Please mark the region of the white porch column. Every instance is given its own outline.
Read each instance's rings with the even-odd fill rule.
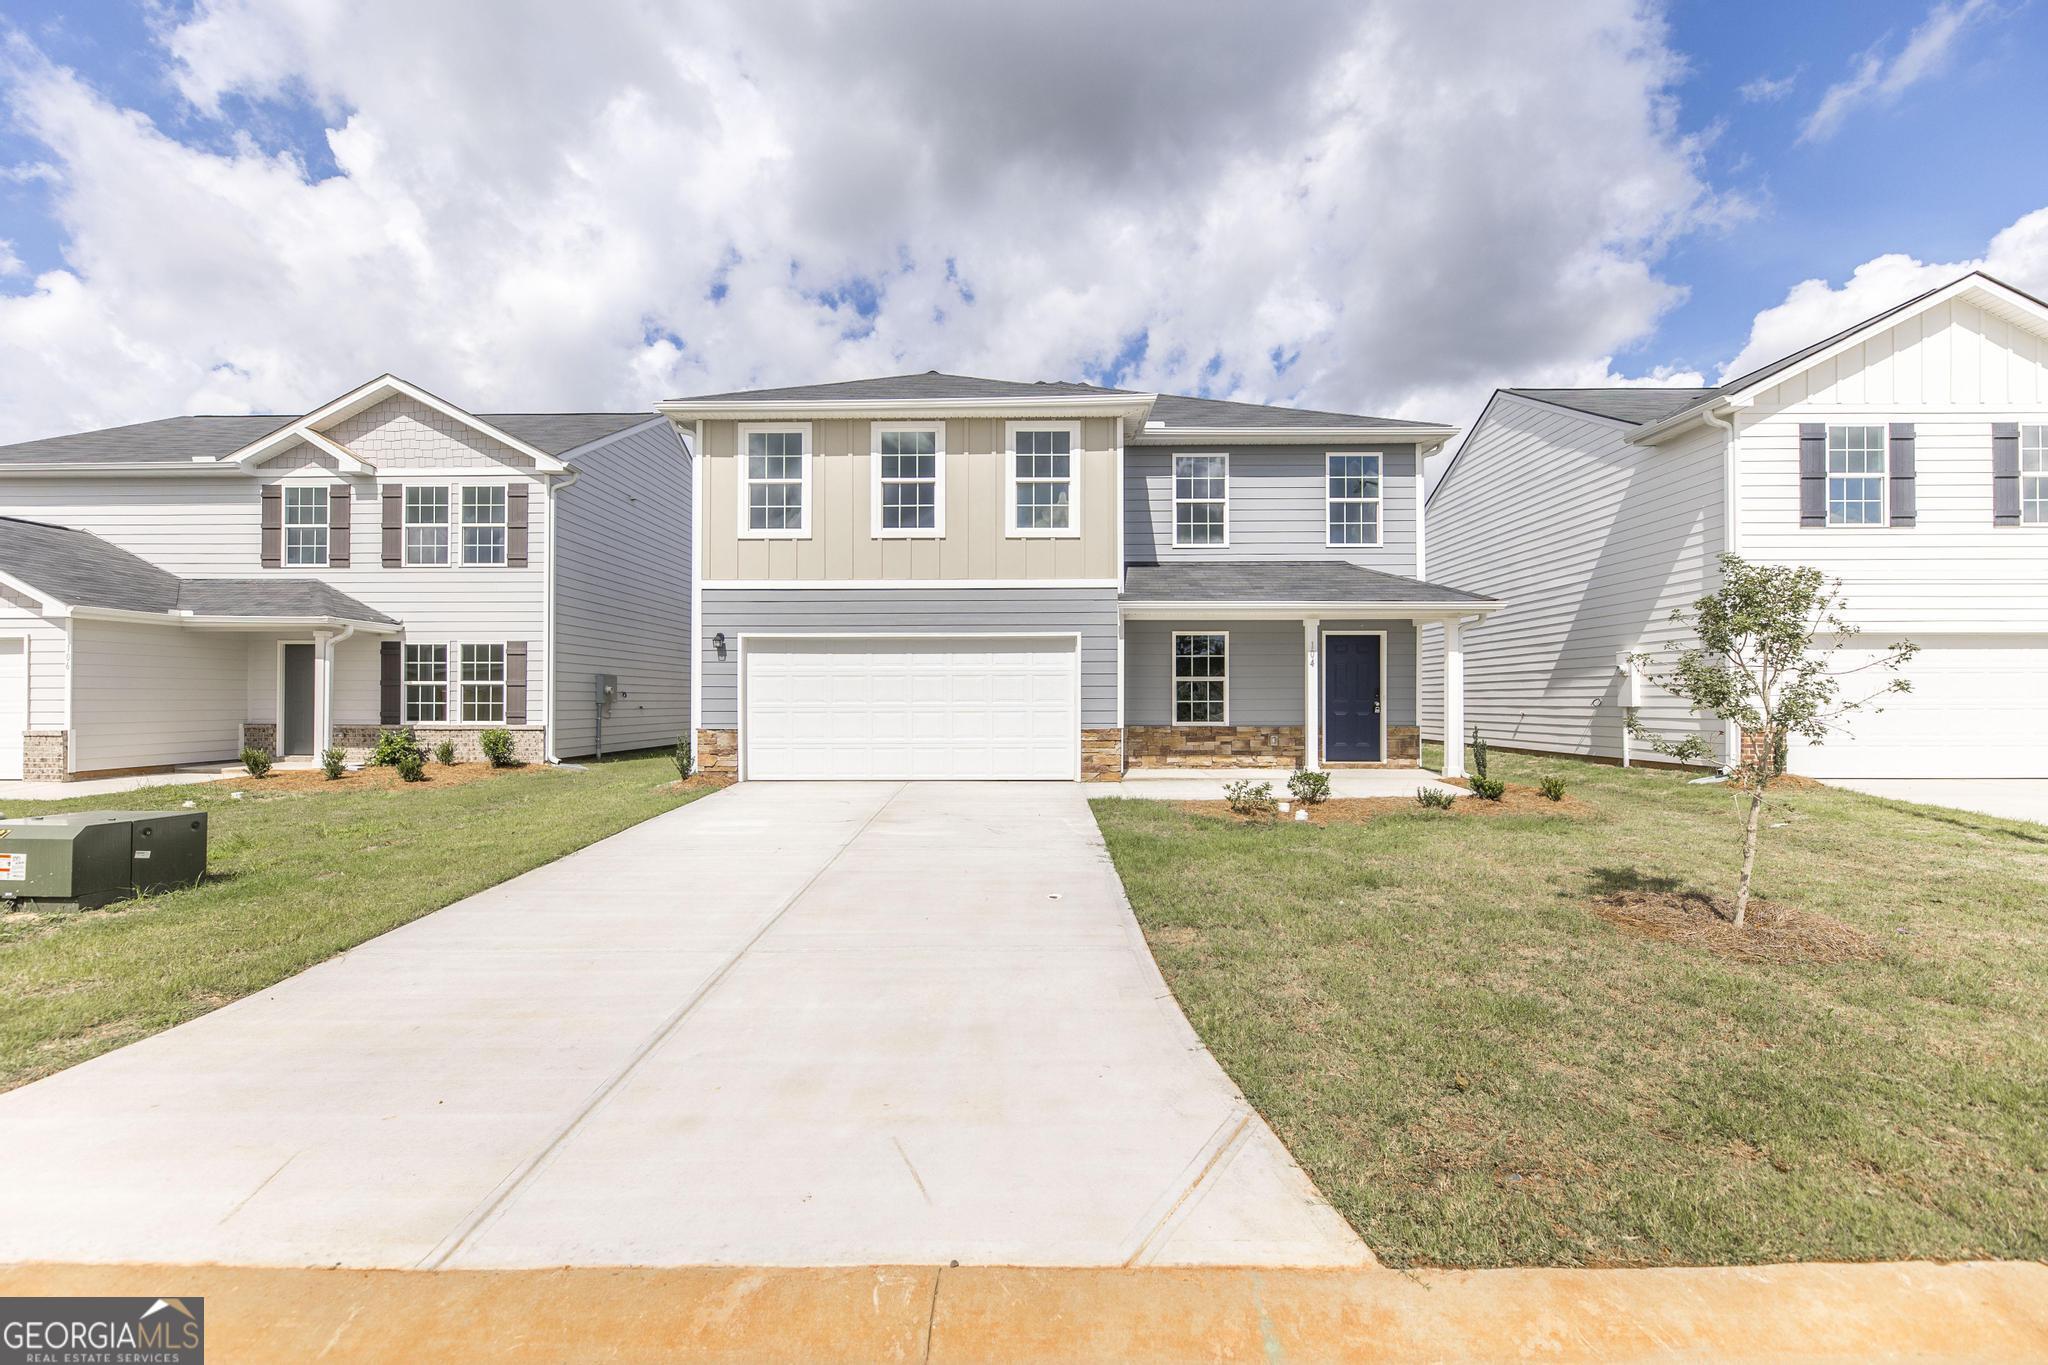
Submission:
[[[335,637],[327,632],[316,635],[318,664],[315,691],[315,720],[314,752],[316,757],[323,755],[333,742],[334,649]],[[282,747],[282,728],[280,728],[280,747]]]
[[[1305,659],[1304,716],[1305,751],[1303,765],[1309,771],[1320,771],[1320,667],[1319,652],[1320,618],[1305,618],[1303,622]]]
[[[1444,750],[1443,775],[1447,777],[1466,777],[1464,734],[1464,665],[1461,635],[1461,622],[1455,618],[1444,621]]]

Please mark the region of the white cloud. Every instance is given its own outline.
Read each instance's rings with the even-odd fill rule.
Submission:
[[[475,408],[643,404],[682,392],[933,368],[1024,377],[1071,377],[1144,343],[1128,384],[1465,422],[1492,386],[1603,374],[1683,296],[1656,268],[1671,240],[1741,210],[1702,181],[1699,143],[1680,130],[1670,89],[1680,69],[1658,20],[1633,0],[1492,10],[1481,23],[1460,6],[1276,4],[1215,9],[1198,25],[1170,4],[928,7],[898,0],[835,8],[618,6],[601,24],[562,4],[419,5],[412,0],[214,0],[163,31],[170,83],[192,107],[162,129],[19,43],[0,75],[0,116],[44,147],[67,263],[0,305],[0,435],[18,437],[196,409],[300,410],[389,368]],[[233,94],[288,114],[298,101],[324,112],[336,174],[316,181],[298,160],[207,121]]]
[[[12,242],[0,237],[0,279],[24,273],[25,267],[15,250]]]
[[[1783,99],[1790,94],[1797,84],[1798,72],[1781,77],[1759,76],[1739,87],[1738,92],[1740,98],[1747,103],[1773,103]]]
[[[1857,266],[1839,289],[1820,279],[1808,279],[1792,287],[1782,302],[1757,314],[1745,347],[1722,368],[1717,383],[1769,363],[1976,269],[2036,296],[2048,294],[2048,207],[2026,214],[1993,237],[1981,257],[1955,262],[1923,262],[1904,254],[1885,254]]]
[[[1829,87],[1801,129],[1800,142],[1820,142],[1834,135],[1853,112],[1864,106],[1890,104],[1913,86],[1945,69],[1957,40],[1970,22],[1990,12],[1990,0],[1959,0],[1935,6],[1894,57],[1886,59],[1875,47],[1857,57],[1851,76]]]

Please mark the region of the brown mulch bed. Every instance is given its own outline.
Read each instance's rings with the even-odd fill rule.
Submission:
[[[1584,816],[1592,809],[1569,795],[1553,803],[1533,787],[1510,786],[1500,802],[1489,801],[1467,795],[1457,798],[1448,810],[1423,809],[1413,797],[1333,798],[1317,806],[1295,806],[1297,810],[1307,810],[1311,825],[1359,824],[1392,814],[1421,814],[1449,818],[1511,815]],[[1176,807],[1188,814],[1247,823],[1293,822],[1293,814],[1263,816],[1234,813],[1227,801],[1176,801]]]
[[[426,780],[416,784],[406,784],[393,766],[366,766],[358,770],[345,770],[341,778],[329,780],[322,770],[273,770],[267,777],[255,778],[245,773],[203,785],[222,785],[254,794],[305,790],[354,791],[442,787],[467,783],[523,771],[522,767],[495,768],[485,763],[462,763],[446,766],[430,760],[425,766]]]
[[[1824,914],[1751,899],[1743,928],[1733,925],[1733,899],[1680,890],[1630,890],[1602,896],[1590,902],[1593,913],[1615,925],[1647,937],[1694,946],[1725,957],[1755,962],[1836,964],[1881,957],[1879,943],[1864,932]]]
[[[700,771],[689,778],[670,782],[664,790],[676,793],[687,793],[720,789],[733,784],[735,779],[730,774],[705,772]]]

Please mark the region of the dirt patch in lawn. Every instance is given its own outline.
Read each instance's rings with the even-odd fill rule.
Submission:
[[[426,779],[419,783],[405,783],[394,766],[366,766],[358,770],[345,770],[340,778],[328,779],[322,770],[274,770],[263,778],[241,775],[206,784],[247,791],[252,795],[307,790],[338,792],[445,787],[498,777],[524,770],[520,766],[496,768],[484,763],[445,765],[430,761],[425,767]]]
[[[1500,801],[1489,801],[1467,795],[1458,797],[1448,809],[1423,808],[1413,797],[1334,798],[1314,806],[1295,805],[1294,810],[1307,810],[1309,825],[1360,824],[1394,814],[1421,814],[1444,818],[1483,818],[1507,815],[1582,816],[1590,813],[1590,808],[1567,794],[1561,801],[1551,801],[1534,788],[1510,786]],[[1241,814],[1232,810],[1227,801],[1180,801],[1175,806],[1188,814],[1249,824],[1294,822],[1294,813],[1265,815]]]
[[[1694,946],[1724,957],[1757,962],[1836,964],[1880,958],[1878,942],[1862,931],[1826,915],[1752,898],[1743,928],[1733,924],[1733,900],[1693,891],[1661,890],[1627,890],[1599,897],[1590,903],[1594,914],[1617,926],[1648,937]]]
[[[720,773],[699,772],[688,778],[667,783],[664,790],[678,794],[711,791],[721,789],[734,783],[735,779],[730,774]]]

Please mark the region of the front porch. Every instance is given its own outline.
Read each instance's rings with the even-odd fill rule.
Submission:
[[[1445,776],[1464,776],[1462,624],[1497,610],[1498,602],[1459,590],[1368,570],[1346,562],[1213,562],[1129,566],[1120,606],[1123,773],[1128,779],[1153,770],[1303,769],[1339,772],[1420,767],[1419,693],[1422,625],[1440,623],[1450,735],[1445,752]]]

